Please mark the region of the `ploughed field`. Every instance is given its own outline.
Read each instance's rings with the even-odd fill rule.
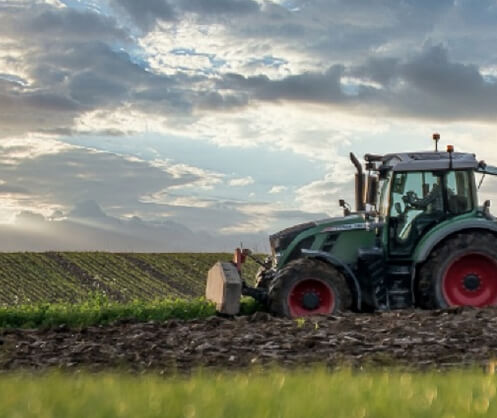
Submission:
[[[349,313],[338,316],[308,318],[304,320],[278,319],[263,312],[232,318],[213,316],[202,319],[156,321],[142,322],[122,320],[114,324],[74,328],[65,326],[43,329],[24,329],[6,328],[0,331],[0,370],[42,370],[52,368],[96,371],[109,368],[133,372],[153,371],[166,374],[187,373],[199,369],[225,369],[232,370],[273,365],[288,368],[299,368],[322,364],[331,369],[349,366],[355,368],[372,368],[390,366],[412,369],[443,369],[455,367],[493,367],[493,362],[497,357],[497,309],[456,308],[444,311],[408,311],[373,314],[357,314]]]

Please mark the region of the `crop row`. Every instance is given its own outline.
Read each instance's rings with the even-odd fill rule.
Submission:
[[[79,303],[40,303],[12,306],[0,306],[0,328],[27,328],[50,327],[61,325],[72,327],[77,327],[108,324],[120,320],[129,320],[141,322],[154,321],[164,321],[172,319],[199,319],[208,317],[215,314],[214,304],[207,301],[203,298],[187,299],[159,299],[152,301],[112,302],[106,296],[99,293],[91,294],[85,302]],[[260,307],[252,298],[242,298],[241,314],[252,314]]]
[[[115,253],[93,252],[49,252],[45,253],[0,253],[0,305],[13,305],[43,302],[84,302],[90,294],[99,293],[104,294],[110,300],[124,302],[138,299],[148,301],[163,298],[195,298],[203,294],[208,269],[218,260],[227,261],[231,259],[231,254],[187,253]],[[258,267],[256,263],[250,260],[246,264],[246,278],[253,278]]]

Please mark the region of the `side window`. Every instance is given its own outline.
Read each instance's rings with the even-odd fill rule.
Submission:
[[[471,189],[472,179],[470,173],[466,171],[452,171],[447,174],[446,180],[448,211],[452,214],[460,214],[468,212],[472,210],[472,187]]]

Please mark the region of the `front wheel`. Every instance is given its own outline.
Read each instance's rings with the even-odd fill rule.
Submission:
[[[300,258],[289,263],[279,271],[269,288],[269,306],[271,311],[278,315],[293,318],[314,315],[331,314],[350,309],[352,302],[351,292],[343,275],[334,267],[322,261],[304,258]]]
[[[470,232],[472,233],[459,234],[449,239],[432,252],[427,261],[420,269],[418,288],[419,304],[425,308],[444,308],[452,306],[472,306],[476,307],[491,306],[497,306],[497,237],[489,233],[481,232]]]

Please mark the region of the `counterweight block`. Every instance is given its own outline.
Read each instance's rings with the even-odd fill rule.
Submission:
[[[208,272],[206,291],[206,298],[216,304],[217,311],[224,314],[235,315],[239,313],[240,309],[240,300],[242,292],[242,280],[239,273],[233,263],[229,262],[217,262]]]

